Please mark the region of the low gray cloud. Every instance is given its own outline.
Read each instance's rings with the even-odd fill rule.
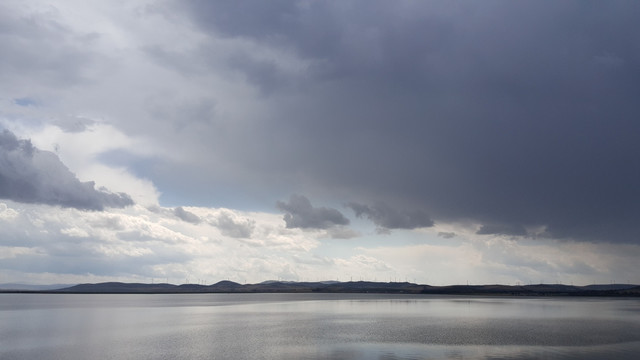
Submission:
[[[54,153],[35,148],[29,140],[18,139],[13,133],[5,129],[0,134],[0,198],[27,203],[36,203],[91,210],[102,210],[106,207],[123,207],[134,204],[129,195],[122,193],[112,193],[103,188],[96,189],[94,182],[81,182],[59,159]]]
[[[223,235],[235,238],[251,238],[251,236],[255,227],[255,221],[250,219],[237,219],[225,212],[221,212],[217,217],[209,220],[209,224],[217,227]]]
[[[358,217],[365,217],[374,222],[379,228],[383,232],[394,229],[412,229],[424,227],[431,227],[434,223],[425,212],[419,210],[407,211],[401,211],[393,208],[384,203],[379,202],[372,206],[352,202],[346,205],[353,210]]]
[[[290,198],[288,202],[277,201],[277,208],[285,213],[284,218],[287,228],[318,229],[328,229],[335,226],[348,225],[349,221],[341,212],[334,208],[318,207],[313,207],[309,199],[301,195],[294,194]]]
[[[520,236],[526,236],[527,232],[525,228],[521,225],[515,224],[485,224],[475,233],[481,235],[492,235],[499,234],[503,235]]]
[[[77,133],[86,131],[90,126],[95,124],[96,121],[78,116],[67,116],[56,119],[53,123],[64,131],[70,133]]]
[[[456,233],[452,232],[438,232],[437,236],[447,239],[449,239],[453,238],[457,236]]]
[[[348,239],[355,238],[361,236],[361,234],[347,226],[337,226],[326,229],[326,236],[330,238],[337,239]]]
[[[195,224],[199,224],[201,222],[201,218],[193,213],[186,210],[182,207],[176,207],[173,212],[175,216],[176,216],[182,220],[191,223]]]
[[[91,220],[89,223],[92,227],[98,228],[102,228],[114,231],[120,231],[125,230],[125,225],[120,217],[116,216],[106,216]]]

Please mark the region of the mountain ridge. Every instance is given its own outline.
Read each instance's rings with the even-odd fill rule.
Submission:
[[[384,293],[407,294],[474,295],[535,296],[640,296],[640,286],[631,284],[597,284],[582,286],[559,284],[503,285],[499,284],[477,285],[455,285],[437,286],[411,283],[407,282],[388,282],[354,281],[345,282],[329,281],[305,282],[279,281],[270,281],[254,284],[242,284],[228,280],[224,280],[210,285],[196,284],[183,284],[177,285],[166,283],[131,283],[119,282],[85,283],[57,289],[35,290],[0,290],[4,292],[67,293],[306,293],[314,292],[331,293]]]

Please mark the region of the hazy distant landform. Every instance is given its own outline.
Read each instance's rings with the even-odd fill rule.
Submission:
[[[27,289],[18,289],[17,285],[13,290],[1,285],[4,292],[13,291],[53,292],[68,293],[298,293],[313,292],[336,293],[387,293],[469,295],[501,295],[524,296],[640,296],[640,286],[631,284],[616,284],[577,286],[560,284],[510,285],[460,285],[438,286],[424,285],[406,282],[381,282],[359,281],[341,282],[335,281],[313,282],[268,281],[255,284],[242,284],[231,281],[221,281],[211,285],[189,284],[176,285],[165,283],[150,284],[135,283],[110,282],[91,284],[81,284],[55,289],[48,288],[39,290]]]

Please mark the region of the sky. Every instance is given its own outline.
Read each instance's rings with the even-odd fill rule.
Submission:
[[[157,1],[5,0],[0,7],[0,283],[60,284],[109,281],[191,283],[336,280],[407,281],[425,284],[640,283],[640,52],[640,3],[631,1],[232,1]]]

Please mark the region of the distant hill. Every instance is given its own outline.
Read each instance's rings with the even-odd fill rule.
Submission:
[[[176,285],[163,283],[159,284],[128,283],[114,282],[91,284],[81,284],[46,292],[71,293],[307,293],[311,292],[330,293],[383,293],[471,295],[530,296],[640,296],[640,286],[636,285],[622,284],[578,286],[558,284],[545,284],[514,286],[508,285],[461,285],[439,286],[422,285],[406,282],[372,282],[364,281],[336,282],[332,281],[320,282],[313,282],[269,281],[256,284],[241,284],[230,281],[221,281],[211,285],[188,284]]]
[[[592,290],[623,290],[630,289],[638,286],[636,285],[624,284],[606,284],[602,285],[590,285],[582,287],[585,289]]]
[[[170,292],[178,286],[170,284],[155,284],[133,283],[111,282],[105,282],[107,283],[87,284],[80,284],[65,288],[59,289],[60,292],[81,293],[145,293],[166,292]]]
[[[42,285],[24,284],[8,283],[0,284],[0,290],[14,290],[33,291],[52,290],[59,289],[72,286],[71,284],[64,284]]]

